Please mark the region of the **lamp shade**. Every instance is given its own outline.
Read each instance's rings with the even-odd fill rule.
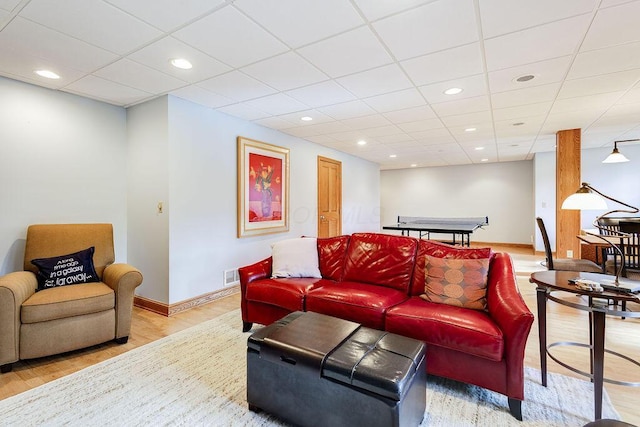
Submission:
[[[616,163],[627,162],[630,160],[627,158],[615,148],[611,154],[604,160],[603,159],[602,163]]]
[[[585,188],[581,188],[580,190],[566,198],[563,203],[561,208],[564,210],[606,210],[607,206],[606,201],[600,196],[587,190],[588,191],[581,191]]]

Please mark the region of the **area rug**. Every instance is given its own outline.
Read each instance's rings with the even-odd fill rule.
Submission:
[[[248,410],[246,402],[245,365],[247,333],[241,333],[240,311],[236,310],[224,315],[20,394],[0,401],[0,426],[143,426],[147,425],[198,426],[279,426],[285,425],[265,413],[256,414]],[[523,405],[524,422],[518,422],[508,413],[506,397],[477,387],[429,376],[427,392],[427,408],[422,426],[582,426],[593,419],[593,389],[589,382],[550,373],[548,389],[540,385],[540,372],[531,368],[526,368],[526,400]],[[605,418],[620,418],[605,394],[603,414]]]

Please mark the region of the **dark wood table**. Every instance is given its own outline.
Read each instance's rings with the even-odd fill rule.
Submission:
[[[621,385],[640,386],[640,383],[634,383],[604,378],[604,360],[605,352],[623,358],[640,367],[640,362],[618,353],[605,349],[605,323],[606,315],[634,318],[640,318],[640,313],[627,310],[618,310],[619,303],[630,301],[640,303],[640,295],[615,292],[611,291],[597,292],[581,290],[569,281],[581,278],[595,281],[601,283],[613,280],[614,276],[595,273],[590,273],[566,271],[544,271],[532,273],[530,282],[536,284],[537,298],[539,338],[542,385],[547,387],[547,356],[551,357],[554,361],[576,373],[589,377],[594,384],[595,412],[595,420],[602,419],[602,406],[603,384],[605,382]],[[561,342],[548,345],[547,339],[546,305],[548,300],[576,309],[589,312],[590,344],[567,342]],[[591,364],[591,372],[587,373],[577,369],[559,360],[549,352],[550,348],[557,345],[573,345],[590,348]],[[576,302],[555,294],[556,292],[566,292],[586,296],[584,303]]]

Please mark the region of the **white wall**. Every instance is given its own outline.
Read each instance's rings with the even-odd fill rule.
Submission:
[[[152,101],[127,109],[128,149],[129,164],[128,171],[128,204],[127,215],[129,232],[128,237],[129,263],[139,269],[145,278],[136,293],[152,300],[169,302],[169,220],[170,216],[169,175],[168,105],[166,96]],[[163,202],[163,214],[158,213],[158,205]]]
[[[113,224],[116,259],[119,263],[127,260],[126,166],[127,162],[126,143],[126,116],[125,109],[73,95],[42,88],[0,77],[0,189],[0,275],[22,269],[27,225],[38,223],[72,223],[105,222]]]
[[[382,225],[395,223],[398,216],[449,217],[489,217],[489,226],[474,232],[471,241],[530,244],[533,231],[532,223],[534,196],[533,165],[531,161],[487,164],[392,170],[381,171],[381,189]]]
[[[129,201],[130,227],[134,229],[133,218],[144,223],[145,235],[129,241],[132,262],[150,268],[161,264],[164,254],[158,236],[168,232],[168,278],[157,277],[158,283],[149,284],[150,280],[145,275],[145,281],[150,287],[139,287],[139,295],[171,304],[223,288],[223,271],[252,263],[270,255],[270,243],[286,238],[316,234],[317,176],[317,155],[323,155],[343,162],[343,233],[379,230],[379,169],[377,165],[246,121],[225,115],[172,96],[163,98],[167,112],[162,112],[159,99],[129,109],[129,127],[140,131],[131,143],[140,149],[135,164],[148,149],[156,159],[143,161],[140,168],[152,168],[159,175],[146,193],[153,192],[157,183],[157,196],[132,194]],[[236,141],[237,135],[290,148],[290,232],[238,239],[236,235],[236,210],[237,190]],[[165,213],[159,216],[155,211],[159,199],[164,201]],[[168,149],[166,159],[157,154],[158,149]],[[168,218],[168,224],[159,223],[159,218]],[[166,289],[170,292],[166,300],[161,293]],[[169,127],[163,127],[165,117]],[[166,185],[166,195],[160,190]]]
[[[581,150],[581,181],[588,183],[599,191],[614,198],[636,207],[640,207],[640,145],[628,144],[620,144],[618,148],[630,161],[625,163],[607,164],[601,163],[611,152],[613,145],[603,148],[585,149]],[[535,185],[536,191],[535,216],[543,217],[553,251],[555,250],[556,218],[555,194],[556,176],[555,170],[556,162],[556,152],[537,153],[535,157]],[[592,229],[594,219],[606,211],[582,211],[581,216],[581,228],[586,229]],[[544,247],[540,232],[536,231],[536,251],[543,251]],[[607,200],[608,209],[626,209],[621,205]],[[616,216],[640,216],[640,214],[616,214]]]

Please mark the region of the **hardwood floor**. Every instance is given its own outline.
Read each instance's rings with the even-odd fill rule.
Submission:
[[[39,359],[23,361],[14,364],[13,371],[0,375],[0,399],[17,394],[140,346],[221,315],[239,307],[240,301],[238,293],[213,302],[178,314],[169,318],[134,307],[131,334],[128,343],[121,345],[112,342],[73,352]],[[548,303],[548,342],[565,341],[588,342],[587,314],[553,303]],[[640,319],[624,319],[607,317],[606,348],[632,357],[640,360]],[[532,312],[536,312],[535,285],[528,283],[530,269],[538,267],[543,257],[532,255],[530,249],[496,246],[493,250],[509,252],[514,258],[522,295]],[[605,384],[605,388],[623,421],[640,425],[640,409],[637,404],[639,388]],[[605,359],[605,376],[620,380],[640,382],[640,368],[618,357],[607,355]],[[563,361],[588,372],[589,356],[587,350],[576,347],[555,347],[552,352]],[[537,323],[534,323],[526,348],[525,365],[540,369]],[[583,378],[549,359],[548,363],[549,371]],[[593,399],[593,396],[575,396],[581,399]],[[634,304],[633,311],[640,311],[640,306]],[[242,321],[238,318],[238,329]]]

